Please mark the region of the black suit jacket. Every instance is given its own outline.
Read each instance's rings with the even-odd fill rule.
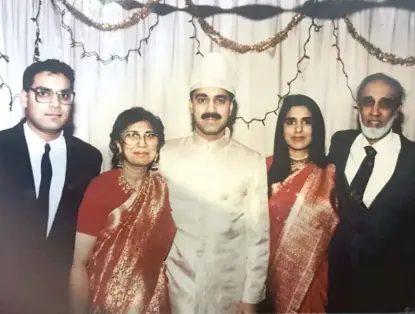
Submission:
[[[369,208],[358,207],[350,197],[349,186],[344,173],[351,146],[359,132],[354,130],[338,132],[333,136],[329,155],[330,161],[336,165],[336,193],[338,200],[337,210],[340,217],[340,221],[329,247],[329,271],[328,312],[403,312],[409,309],[415,309],[415,144],[401,135],[401,149],[393,175],[374,200]]]
[[[54,314],[67,313],[68,297],[68,284],[69,274],[72,263],[78,211],[84,192],[91,179],[100,174],[102,156],[97,149],[75,137],[64,135],[67,148],[67,164],[65,180],[61,198],[53,224],[48,237],[39,219],[34,182],[28,149],[24,134],[23,121],[16,126],[0,132],[0,313],[15,314]]]

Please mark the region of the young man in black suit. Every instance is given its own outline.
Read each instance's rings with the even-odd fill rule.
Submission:
[[[26,118],[14,127],[0,132],[0,313],[15,314],[56,314],[67,313],[68,283],[73,255],[78,209],[85,190],[91,179],[100,174],[102,159],[100,152],[94,147],[63,131],[68,122],[73,109],[74,97],[74,71],[69,65],[54,59],[34,63],[26,69],[23,76],[23,88],[20,95]]]
[[[382,73],[378,73],[366,77],[359,86],[357,94],[359,117],[361,131],[353,130],[336,132],[332,139],[329,156],[331,161],[336,165],[336,186],[337,206],[340,222],[330,245],[329,252],[329,273],[328,312],[403,312],[415,309],[415,144],[393,130],[393,125],[398,120],[405,95],[404,89],[397,80]]]

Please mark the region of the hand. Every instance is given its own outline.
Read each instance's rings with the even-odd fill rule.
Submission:
[[[255,304],[246,303],[242,302],[240,302],[238,306],[237,313],[238,314],[252,314],[256,313],[256,308]]]

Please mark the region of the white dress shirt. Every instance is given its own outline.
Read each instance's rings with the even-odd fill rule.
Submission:
[[[66,142],[63,136],[63,131],[57,139],[47,142],[40,137],[24,122],[24,133],[28,148],[34,181],[36,192],[36,197],[38,197],[41,179],[41,160],[45,150],[45,144],[49,143],[51,149],[49,154],[52,168],[52,176],[49,197],[49,210],[47,230],[47,235],[49,235],[60,201],[65,180],[67,160],[67,155]]]
[[[390,179],[395,169],[401,148],[401,141],[398,134],[391,132],[372,146],[377,152],[375,159],[373,171],[367,185],[363,198],[363,202],[368,208],[379,193]],[[346,177],[350,185],[366,155],[364,147],[370,145],[366,138],[360,133],[356,138],[351,147],[345,170]]]

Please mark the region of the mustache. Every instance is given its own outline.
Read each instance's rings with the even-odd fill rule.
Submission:
[[[202,119],[207,119],[211,118],[216,119],[220,119],[223,117],[219,114],[214,112],[209,112],[207,113],[203,113],[201,116]]]

